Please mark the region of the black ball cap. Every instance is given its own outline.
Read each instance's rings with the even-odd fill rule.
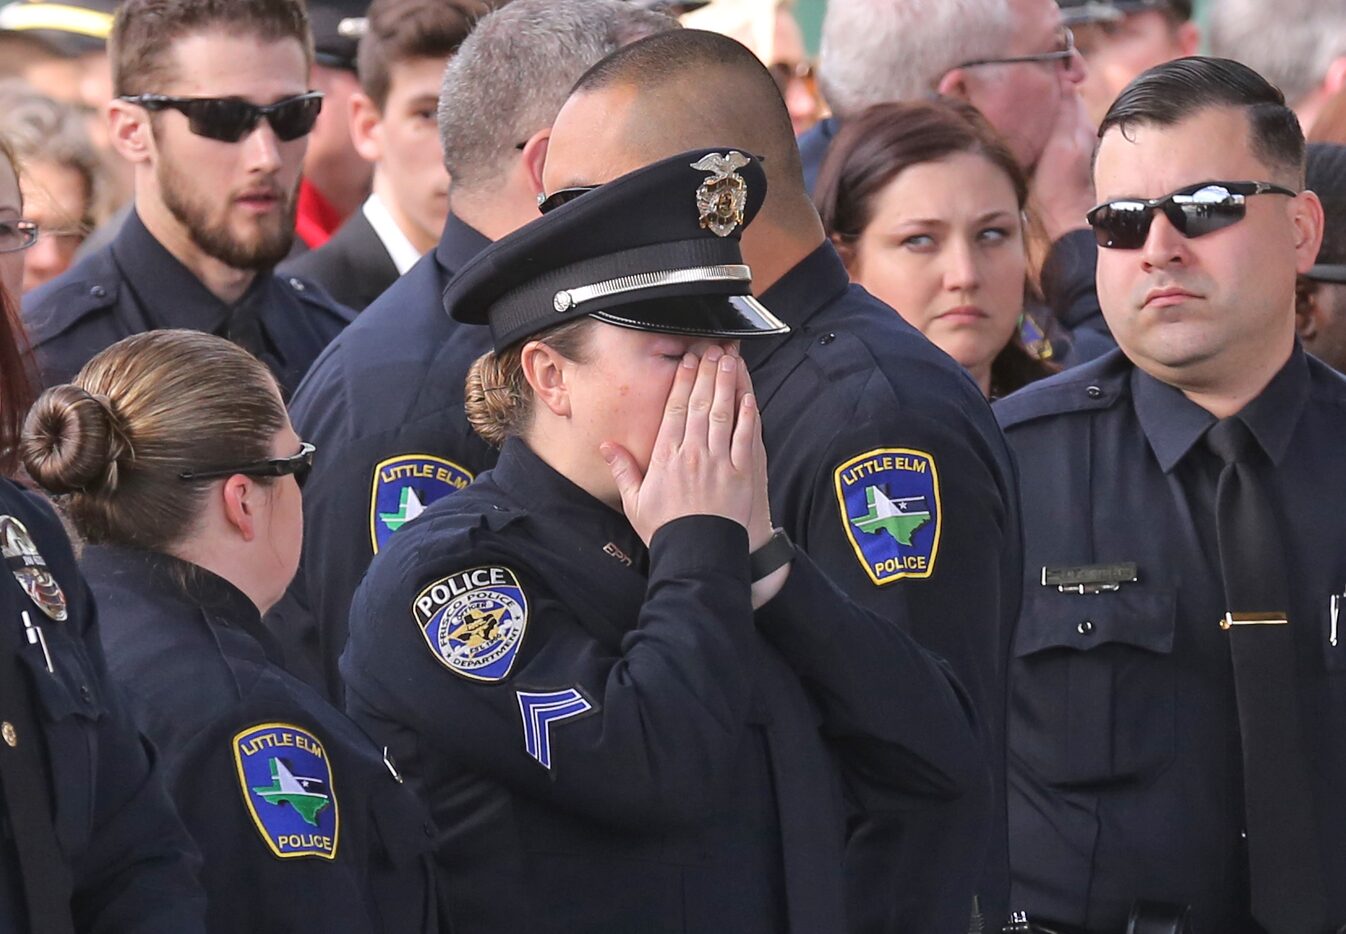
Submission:
[[[41,41],[59,55],[70,57],[103,50],[112,26],[117,0],[66,0],[59,2],[16,0],[0,8],[0,32],[20,33]]]
[[[1192,14],[1192,0],[1058,0],[1062,13],[1063,22],[1067,25],[1074,25],[1098,22],[1113,22],[1121,19],[1128,14],[1151,10],[1170,11],[1183,20],[1190,19]]]
[[[309,0],[308,12],[314,43],[316,62],[327,67],[355,71],[359,40],[367,30],[366,13],[370,0]]]
[[[682,153],[593,188],[489,246],[461,269],[444,291],[444,307],[456,321],[489,325],[496,350],[584,315],[621,327],[712,338],[736,339],[784,333],[790,329],[751,296],[751,272],[742,259],[739,237],[764,202],[767,181],[757,158],[731,149],[704,149]]]

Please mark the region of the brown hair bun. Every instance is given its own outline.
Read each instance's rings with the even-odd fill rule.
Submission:
[[[30,476],[50,493],[61,494],[79,491],[92,493],[113,492],[117,488],[119,460],[133,455],[124,427],[107,399],[98,397],[76,385],[64,384],[47,389],[32,407],[26,419],[20,449],[22,461]]]

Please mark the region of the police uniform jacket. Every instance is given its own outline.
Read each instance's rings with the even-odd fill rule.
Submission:
[[[290,413],[297,432],[320,451],[304,489],[306,534],[300,569],[285,598],[268,614],[268,624],[284,643],[288,667],[324,691],[334,704],[344,703],[337,665],[344,644],[351,598],[371,559],[393,533],[433,501],[459,489],[495,462],[496,451],[474,433],[464,414],[464,385],[469,366],[491,347],[485,329],[460,326],[445,313],[441,295],[454,273],[490,241],[450,214],[439,244],[381,296],[323,353],[295,396]]]
[[[993,771],[977,791],[952,802],[913,801],[900,813],[869,814],[874,825],[857,834],[852,848],[853,912],[863,931],[966,932],[975,891],[987,916],[998,919],[1006,907],[1007,869],[998,787],[1003,770],[1003,671],[1019,597],[1020,547],[1016,499],[1010,456],[983,396],[961,368],[888,307],[853,285],[833,248],[825,243],[761,295],[761,301],[793,329],[787,336],[743,343],[762,413],[773,517],[849,596],[905,629],[917,642],[947,659],[974,699],[986,730],[987,755]]]
[[[200,861],[164,790],[162,772],[142,741],[121,697],[108,680],[95,608],[59,521],[37,497],[24,493],[8,481],[0,480],[0,515],[20,521],[60,589],[69,617],[59,623],[42,612],[11,573],[0,574],[0,638],[7,652],[17,652],[41,738],[15,734],[16,743],[39,742],[44,751],[56,840],[72,874],[74,923],[77,931],[173,934],[204,931],[204,902],[196,876]],[[25,934],[30,931],[6,813],[3,848],[0,852],[0,930]],[[23,613],[41,632],[41,639],[26,640]],[[24,566],[6,551],[9,571]]]
[[[260,273],[239,301],[230,306],[215,296],[150,233],[135,211],[131,212],[109,245],[91,254],[61,275],[23,297],[23,314],[44,386],[69,381],[91,357],[122,338],[145,331],[164,328],[185,328],[225,336],[251,351],[271,369],[288,398],[323,347],[353,318],[353,312],[331,300],[321,289],[294,276],[283,280],[268,272]]]
[[[148,551],[99,544],[85,549],[81,560],[104,617],[103,637],[112,676],[124,688],[137,723],[158,749],[172,797],[205,859],[202,876],[209,902],[210,930],[218,932],[381,932],[407,934],[437,930],[428,816],[409,788],[399,782],[370,738],[314,691],[279,669],[255,605],[234,586],[198,566]]]
[[[1025,544],[1023,612],[1016,632],[1010,679],[1010,808],[1014,906],[1038,916],[1100,932],[1122,931],[1133,898],[1192,904],[1199,930],[1232,934],[1262,930],[1248,916],[1239,730],[1228,636],[1217,624],[1226,611],[1215,532],[1214,501],[1220,463],[1199,439],[1216,420],[1177,390],[1140,371],[1120,351],[1020,391],[995,407],[1021,469]],[[1346,589],[1346,525],[1341,520],[1341,465],[1346,457],[1346,380],[1297,347],[1282,370],[1240,414],[1270,461],[1259,469],[1281,521],[1297,658],[1298,696],[1312,767],[1331,930],[1346,923],[1346,804],[1339,790],[1346,767],[1346,644],[1333,630],[1329,597]],[[1139,578],[1112,591],[1085,596],[1042,584],[1043,569],[1132,562]]]
[[[441,832],[436,848],[455,932],[835,932],[846,931],[842,879],[845,794],[852,778],[894,795],[956,796],[980,780],[983,765],[969,712],[946,668],[884,621],[850,603],[800,554],[781,593],[754,616],[750,602],[746,533],[723,517],[691,516],[670,522],[656,533],[648,553],[625,519],[557,474],[517,439],[505,443],[498,465],[466,490],[437,503],[377,556],[352,605],[350,640],[342,661],[351,715],[415,767]]]

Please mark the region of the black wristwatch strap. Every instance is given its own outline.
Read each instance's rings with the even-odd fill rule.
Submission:
[[[768,542],[749,554],[751,581],[756,583],[790,562],[794,556],[796,548],[783,528],[776,528]]]

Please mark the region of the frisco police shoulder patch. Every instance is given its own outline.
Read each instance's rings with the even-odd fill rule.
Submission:
[[[514,573],[506,567],[490,566],[471,569],[436,580],[419,593],[413,603],[413,615],[428,645],[438,660],[456,674],[474,681],[497,682],[506,678],[511,671],[527,626],[527,600]]]
[[[385,547],[390,536],[419,515],[433,502],[470,484],[474,478],[472,474],[453,462],[427,454],[406,454],[383,460],[374,468],[370,507],[370,522],[371,542],[374,553]]]
[[[338,847],[339,813],[331,765],[323,745],[311,732],[290,724],[265,722],[240,732],[233,737],[232,748],[244,801],[261,836],[275,856],[282,859],[304,857],[335,859]]]
[[[918,450],[902,448],[884,448],[867,451],[840,464],[833,474],[844,530],[858,558],[873,583],[881,585],[905,578],[928,578],[933,574],[940,539],[942,515],[938,474],[933,456]]]

